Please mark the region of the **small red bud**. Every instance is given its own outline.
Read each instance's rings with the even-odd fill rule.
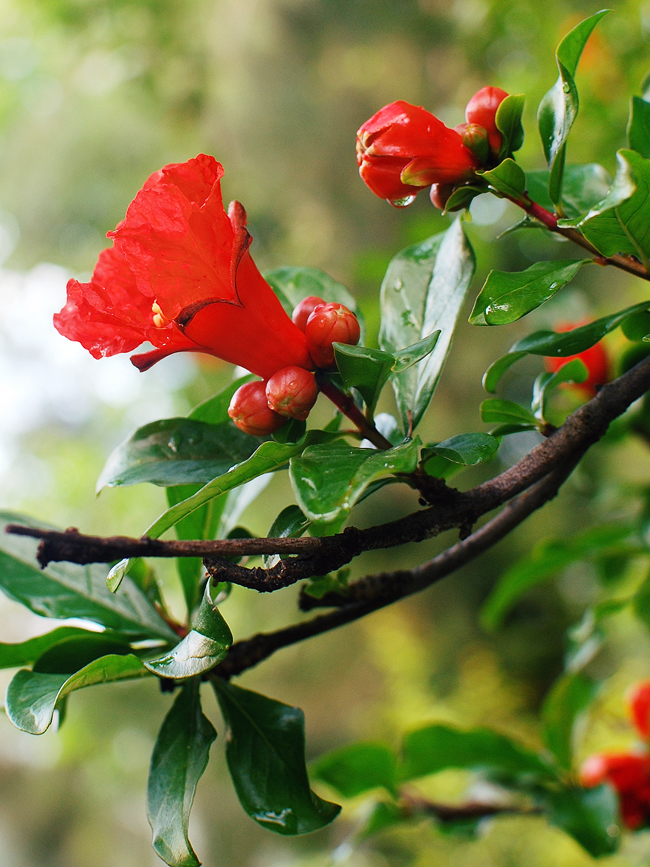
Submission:
[[[433,205],[440,210],[445,210],[446,204],[454,189],[453,185],[445,184],[433,184],[430,189],[430,199]]]
[[[316,307],[327,303],[322,299],[316,296],[309,296],[297,304],[293,311],[292,318],[293,323],[302,331],[305,331],[307,320]]]
[[[266,436],[276,431],[285,423],[286,419],[269,408],[265,389],[266,383],[262,381],[254,381],[241,386],[232,397],[228,410],[228,414],[238,428],[248,434],[255,436]]]
[[[360,327],[356,316],[344,305],[337,303],[328,303],[314,310],[308,319],[305,334],[309,351],[316,367],[327,369],[335,366],[333,343],[338,342],[353,345],[358,343],[360,336]]]
[[[509,94],[500,88],[487,86],[483,88],[473,95],[466,107],[465,115],[468,124],[475,124],[484,128],[487,132],[490,147],[494,154],[498,153],[502,143],[502,136],[496,125],[496,113],[500,104]]]
[[[302,368],[296,367],[288,367],[276,372],[266,383],[266,396],[269,408],[282,416],[304,421],[315,403],[318,395],[318,387],[313,373]]]
[[[490,143],[487,130],[482,126],[475,123],[460,124],[456,129],[461,136],[464,146],[470,150],[482,165],[486,164],[489,158],[490,152]]]
[[[641,737],[646,740],[650,740],[650,681],[644,681],[636,686],[629,696],[629,705],[631,718]]]

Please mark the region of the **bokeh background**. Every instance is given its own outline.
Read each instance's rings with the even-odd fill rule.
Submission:
[[[354,157],[354,131],[379,107],[398,98],[426,106],[451,126],[462,121],[467,98],[486,83],[527,94],[523,167],[543,167],[534,114],[540,98],[556,79],[553,49],[565,31],[600,7],[592,0],[190,0],[0,0],[0,458],[0,506],[88,532],[140,534],[164,506],[164,492],[149,485],[94,494],[95,481],[110,451],[135,427],[158,418],[181,414],[231,380],[232,369],[213,361],[173,356],[142,376],[122,357],[98,361],[54,332],[50,316],[64,304],[66,279],[88,276],[112,229],[147,176],[165,164],[210,152],[225,165],[224,197],[241,199],[249,213],[255,259],[263,269],[288,264],[321,267],[355,292],[376,340],[378,290],[387,262],[396,251],[449,225],[423,196],[407,210],[394,210],[371,194],[359,180]],[[430,721],[493,726],[538,747],[537,711],[544,693],[561,668],[567,629],[600,591],[592,567],[575,568],[524,600],[496,636],[482,631],[476,614],[496,578],[541,537],[567,535],[601,520],[628,514],[650,476],[647,444],[636,442],[593,451],[555,502],[477,563],[421,596],[299,647],[286,649],[239,682],[306,710],[309,757],[356,739],[381,738],[397,744],[402,732]],[[74,694],[62,730],[36,738],[18,732],[0,716],[0,865],[8,867],[140,867],[157,865],[145,816],[145,789],[150,750],[170,699],[150,683],[96,688]],[[506,867],[587,866],[592,860],[576,843],[538,818],[496,820],[475,841],[442,836],[425,820],[353,850],[347,844],[365,804],[351,801],[333,827],[307,838],[285,839],[262,830],[242,813],[227,776],[220,738],[199,788],[190,837],[207,867],[317,867],[337,863],[358,867]],[[463,322],[423,433],[428,441],[482,428],[478,411],[483,369],[524,332],[613,311],[644,297],[631,278],[602,269],[585,269],[569,290],[526,320],[502,329],[474,329]],[[616,148],[624,146],[628,103],[650,69],[650,2],[616,2],[587,46],[578,75],[582,109],[570,146],[569,161],[598,161],[613,172]],[[603,686],[580,750],[629,746],[634,737],[624,718],[622,692],[635,679],[650,676],[650,642],[643,628],[624,614],[612,621],[606,648],[593,664]],[[479,261],[472,297],[489,268],[523,269],[538,258],[571,258],[577,252],[535,231],[494,239],[518,218],[513,207],[484,196],[474,203],[468,231]],[[296,619],[294,589],[262,598],[237,587],[223,609],[237,638]],[[357,509],[355,524],[383,521],[417,507],[413,494],[392,488]],[[0,602],[1,641],[19,641],[52,627],[4,598]],[[281,473],[241,522],[262,534],[291,493]],[[413,565],[450,542],[451,537],[359,561],[354,575],[388,565]],[[603,863],[610,867],[650,864],[650,835],[641,833]],[[426,789],[444,799],[462,798],[468,778],[447,772]],[[532,364],[507,380],[508,398],[524,400],[539,368]],[[491,473],[513,462],[535,443],[527,434],[509,440]],[[159,569],[170,599],[180,602],[172,564]],[[205,710],[223,733],[215,702],[206,689]],[[458,483],[468,487],[482,476],[468,473]]]

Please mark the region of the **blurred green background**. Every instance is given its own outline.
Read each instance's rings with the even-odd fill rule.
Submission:
[[[553,50],[563,33],[600,6],[586,0],[102,0],[0,0],[0,292],[0,505],[88,532],[140,534],[163,506],[163,490],[147,487],[94,493],[94,483],[110,450],[138,424],[184,412],[232,378],[226,365],[176,356],[141,376],[124,357],[97,362],[54,332],[50,315],[63,305],[68,276],[87,277],[111,230],[147,176],[165,164],[209,152],[225,165],[224,197],[241,199],[249,213],[254,255],[261,269],[287,264],[321,267],[356,293],[376,340],[378,288],[387,262],[398,249],[445,228],[449,221],[432,208],[425,194],[408,210],[394,210],[371,194],[357,177],[354,132],[379,107],[398,98],[423,105],[451,126],[462,121],[467,98],[486,83],[526,94],[526,142],[519,158],[526,169],[543,167],[534,116],[540,98],[556,79]],[[282,652],[239,682],[306,710],[309,757],[361,737],[398,741],[401,732],[432,720],[499,727],[538,747],[536,716],[541,698],[561,667],[566,629],[599,592],[594,573],[584,566],[524,599],[499,635],[484,634],[476,613],[498,575],[544,535],[565,535],[635,507],[626,491],[650,483],[647,445],[636,442],[595,450],[566,486],[561,497],[481,560],[429,592],[339,631]],[[145,812],[146,773],[153,740],[170,700],[149,683],[98,688],[74,694],[62,731],[35,738],[19,733],[0,717],[0,865],[14,867],[142,867],[161,863],[151,850]],[[219,739],[199,788],[190,837],[207,867],[315,867],[339,862],[353,867],[590,865],[591,859],[573,841],[538,818],[500,818],[472,842],[441,835],[426,821],[351,851],[346,845],[364,804],[350,803],[333,827],[308,838],[285,839],[262,830],[243,814],[232,791]],[[478,413],[483,369],[518,337],[536,328],[613,311],[644,297],[632,278],[602,269],[584,269],[570,290],[522,322],[494,331],[462,325],[423,433],[429,441],[482,427]],[[650,2],[618,2],[590,40],[578,74],[582,110],[569,147],[569,161],[599,161],[613,172],[616,148],[624,146],[628,101],[650,69]],[[595,673],[606,681],[581,751],[631,744],[621,697],[629,682],[650,675],[650,642],[642,627],[622,615],[613,622],[606,651],[597,658]],[[577,253],[534,232],[493,240],[518,217],[514,208],[484,196],[475,202],[468,232],[479,259],[473,298],[489,268],[523,269],[538,258],[569,258]],[[293,589],[266,598],[236,588],[223,609],[237,639],[298,618]],[[413,493],[392,488],[360,506],[352,520],[359,525],[386,520],[417,507]],[[242,520],[253,532],[264,533],[292,493],[280,475]],[[443,539],[359,561],[353,574],[419,562],[454,539]],[[17,641],[44,630],[44,622],[2,599],[2,641]],[[650,835],[643,833],[602,864],[619,867],[650,864]],[[448,772],[427,790],[443,799],[461,798],[468,778]],[[531,366],[506,381],[507,397],[523,400],[539,367]],[[518,434],[504,447],[492,473],[521,456],[535,441]],[[170,598],[179,600],[172,567],[160,569]],[[206,710],[223,734],[215,702],[206,689]],[[458,483],[468,487],[482,477],[468,473]]]

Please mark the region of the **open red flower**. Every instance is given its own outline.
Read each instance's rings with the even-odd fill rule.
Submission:
[[[383,108],[361,126],[357,134],[357,159],[361,177],[375,194],[394,203],[414,197],[419,190],[432,184],[460,184],[470,179],[479,165],[477,158],[463,144],[461,135],[448,127],[426,110],[403,101],[397,101]]]
[[[157,348],[131,358],[140,371],[178,350],[204,352],[243,367],[266,379],[287,366],[313,368],[303,332],[293,324],[252,260],[248,249],[252,240],[246,229],[246,214],[241,204],[234,202],[224,211],[220,186],[223,168],[212,156],[201,155],[185,163],[168,165],[151,175],[127,210],[126,218],[109,234],[115,245],[101,253],[90,283],[69,280],[67,304],[53,319],[60,334],[81,343],[96,358],[132,351],[147,341]]]

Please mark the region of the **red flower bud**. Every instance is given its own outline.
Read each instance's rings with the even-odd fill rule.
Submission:
[[[650,739],[650,681],[644,681],[636,686],[629,696],[629,705],[631,718],[641,737],[646,740]]]
[[[316,367],[321,368],[330,368],[335,366],[333,343],[338,342],[353,345],[358,343],[360,336],[360,330],[359,323],[355,315],[344,305],[336,303],[329,303],[317,307],[308,319],[305,334],[309,351]]]
[[[287,367],[275,373],[268,381],[266,385],[266,396],[269,408],[283,416],[303,421],[307,418],[311,409],[315,403],[318,395],[318,387],[313,373],[302,368],[296,367]]]
[[[287,419],[272,410],[268,406],[265,388],[266,384],[262,381],[254,381],[241,386],[234,394],[229,405],[228,414],[238,428],[248,434],[255,436],[265,436],[274,432],[284,425]]]
[[[579,777],[581,785],[590,788],[607,782],[616,790],[619,796],[622,820],[626,827],[633,829],[648,825],[650,818],[650,755],[623,753],[619,754],[597,754],[588,758],[582,766]]]
[[[454,189],[452,185],[442,184],[433,184],[430,189],[430,199],[433,205],[440,210],[445,210],[446,204]]]
[[[472,96],[466,107],[465,115],[468,124],[475,124],[484,128],[487,132],[490,148],[496,154],[500,149],[502,142],[502,136],[496,125],[496,113],[500,104],[509,94],[498,87],[484,87]]]
[[[464,146],[460,135],[424,109],[402,101],[397,101],[383,108],[361,126],[357,134],[357,159],[361,177],[374,193],[398,206],[409,205],[420,189],[435,183],[459,184],[471,179],[479,164],[473,154]]]
[[[454,129],[460,134],[464,145],[470,150],[482,165],[486,164],[490,155],[490,145],[487,130],[483,127],[474,123],[465,123],[456,126]]]
[[[309,296],[297,304],[292,313],[292,322],[303,332],[305,331],[307,320],[316,307],[327,303],[322,299],[316,296]]]
[[[567,384],[567,387],[579,393],[588,398],[595,396],[599,387],[609,382],[611,375],[609,357],[601,342],[581,353],[572,356],[562,357],[547,357],[543,360],[547,371],[554,373],[570,361],[579,358],[585,365],[588,372],[588,378],[582,383]],[[557,328],[557,332],[566,332],[588,323],[579,321],[579,323],[565,324]]]

